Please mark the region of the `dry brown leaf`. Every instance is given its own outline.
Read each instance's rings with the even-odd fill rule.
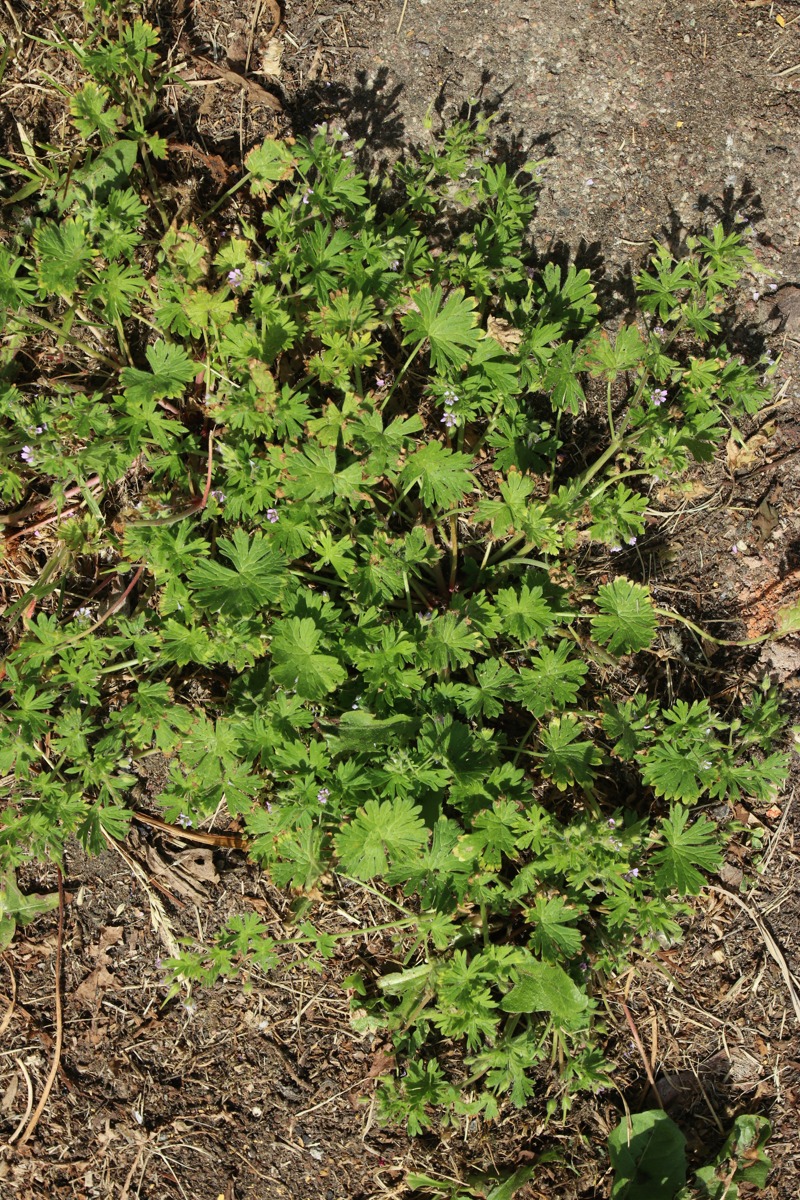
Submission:
[[[89,973],[89,974],[75,990],[72,996],[76,1003],[92,1008],[96,1006],[99,994],[110,987],[116,986],[114,976],[103,966],[99,966]]]
[[[261,58],[261,64],[259,74],[271,78],[280,78],[281,74],[281,62],[283,50],[283,43],[277,38],[272,38],[263,52]]]
[[[147,865],[155,879],[170,892],[178,895],[195,904],[203,904],[207,902],[208,896],[203,884],[220,882],[216,871],[211,850],[200,847],[184,850],[169,861],[164,860],[153,846],[148,846],[145,850]]]
[[[14,1072],[0,1102],[0,1111],[9,1112],[13,1109],[14,1102],[18,1090],[19,1080],[18,1074]]]
[[[517,350],[523,338],[523,332],[505,320],[489,316],[487,320],[487,335],[497,341],[504,350],[511,353]]]
[[[108,948],[121,942],[124,932],[124,926],[109,926],[101,930],[99,941],[96,945],[88,948],[88,953],[97,960],[97,967],[109,965],[111,959],[107,952]]]

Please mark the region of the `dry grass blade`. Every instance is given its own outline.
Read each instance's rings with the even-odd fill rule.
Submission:
[[[737,895],[718,885],[708,884],[709,888],[738,905],[750,918],[758,930],[770,955],[778,965],[787,988],[796,1019],[800,1022],[800,983],[790,969],[784,955],[770,931],[758,913]]]
[[[171,958],[176,957],[180,954],[180,948],[172,933],[171,927],[164,907],[158,897],[150,886],[146,873],[136,860],[123,848],[121,844],[104,831],[104,836],[108,845],[117,852],[136,876],[147,895],[151,912],[151,924]]]

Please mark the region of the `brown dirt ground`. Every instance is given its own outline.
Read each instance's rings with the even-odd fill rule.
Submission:
[[[289,0],[277,31],[275,0],[163,0],[152,6],[173,61],[192,84],[168,95],[163,125],[171,142],[172,188],[189,204],[216,196],[260,138],[332,119],[387,154],[423,134],[427,111],[453,117],[471,95],[501,112],[500,137],[519,140],[547,162],[536,233],[540,256],[592,266],[610,311],[625,309],[626,283],[654,234],[674,245],[706,219],[747,217],[760,263],[774,272],[779,291],[764,301],[766,277],[748,280],[729,339],[735,348],[780,353],[774,408],[745,430],[747,446],[696,472],[687,489],[665,482],[657,497],[665,517],[628,557],[625,568],[649,580],[659,601],[735,638],[769,629],[778,608],[797,599],[800,568],[798,424],[800,237],[800,9],[796,3],[734,0],[406,0]],[[158,963],[168,936],[211,931],[232,911],[255,910],[279,932],[290,917],[287,900],[236,851],[210,853],[137,825],[122,857],[113,851],[89,862],[76,851],[67,862],[63,985],[65,1039],[57,1083],[31,1143],[0,1151],[0,1194],[20,1200],[235,1200],[402,1197],[408,1168],[462,1180],[475,1170],[516,1167],[548,1151],[522,1199],[603,1200],[611,1190],[602,1148],[622,1109],[616,1093],[576,1106],[565,1128],[544,1130],[540,1106],[506,1114],[497,1126],[449,1129],[415,1142],[375,1124],[374,1079],[388,1062],[380,1039],[352,1033],[340,984],[359,956],[379,960],[392,952],[380,940],[352,942],[320,971],[307,962],[198,996],[193,1011],[176,1000],[166,1006]],[[618,1003],[626,997],[665,1104],[686,1133],[695,1164],[715,1150],[737,1112],[764,1112],[773,1123],[772,1170],[764,1200],[794,1200],[800,1192],[800,1043],[787,986],[766,942],[770,931],[792,964],[800,930],[799,808],[793,785],[767,809],[738,809],[743,831],[731,847],[719,884],[736,891],[744,874],[756,880],[743,909],[715,889],[704,893],[681,945],[635,963],[608,1000],[608,1045],[627,1104],[651,1107],[646,1075]],[[3,959],[1,993],[16,1003],[0,1023],[0,1129],[8,1139],[40,1093],[53,1056],[56,923],[54,915],[31,926]],[[8,153],[18,154],[17,121],[40,140],[56,142],[65,107],[42,80],[65,67],[48,48],[19,40],[22,31],[76,21],[70,4],[6,0],[0,26],[21,48],[0,90],[0,132]],[[798,638],[713,662],[745,680],[771,673],[798,720]],[[380,903],[341,886],[338,895],[313,915],[325,927],[382,919]],[[655,663],[667,691],[703,658],[689,634]],[[26,878],[31,889],[52,890],[54,875]],[[280,77],[263,73],[280,49]]]

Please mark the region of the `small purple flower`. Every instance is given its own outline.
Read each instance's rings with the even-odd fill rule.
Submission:
[[[628,541],[627,545],[632,546],[636,545],[637,541],[637,540],[636,536],[631,536],[628,540]]]
[[[219,503],[223,503],[226,498],[225,492],[220,489],[215,489],[210,492],[210,495]]]
[[[317,795],[317,799],[319,803],[323,805],[327,804],[330,794],[329,789],[323,787],[318,791]]]
[[[193,823],[191,818],[185,813],[181,812],[177,819],[177,824],[185,829],[191,827]]]
[[[731,548],[731,553],[734,555],[738,555],[739,551],[738,545],[734,544]]]
[[[91,619],[91,609],[85,606],[81,606],[74,611],[73,615],[73,619],[82,620],[86,620]]]
[[[383,389],[386,385],[386,379],[380,376],[376,376],[375,381],[375,386],[380,389]]]
[[[36,426],[34,432],[37,434],[41,434],[46,431],[47,427],[46,424],[41,424]]]
[[[34,457],[34,452],[32,446],[24,445],[20,453],[20,458],[29,465],[33,463]]]
[[[443,399],[443,403],[447,406],[452,406],[457,402],[458,398],[456,394],[451,390],[449,389],[444,392]]]
[[[458,418],[451,412],[447,412],[440,418],[440,423],[444,424],[446,428],[450,429],[458,425]]]
[[[399,269],[400,263],[399,259],[396,259],[389,262],[389,269],[392,271],[396,271]]]
[[[244,274],[242,270],[238,268],[230,270],[227,277],[229,285],[234,289],[240,287],[244,279]]]
[[[607,821],[608,828],[613,829],[616,827],[616,822],[614,818],[609,818]]]
[[[622,546],[618,544],[614,544],[610,546],[610,553],[618,553],[622,551]]]
[[[652,393],[651,398],[653,405],[657,407],[666,402],[667,398],[667,389],[657,389]]]
[[[653,331],[657,336],[661,337],[665,335],[665,330],[663,326],[659,324],[656,324],[653,329]]]
[[[588,962],[584,961],[578,964],[579,968],[581,972],[585,973],[589,971],[589,966]]]
[[[279,518],[279,514],[275,508],[270,508],[266,510],[266,518],[269,522],[273,524],[277,522]]]
[[[305,205],[307,205],[311,199],[312,193],[311,189],[309,189],[301,196],[301,202]]]
[[[624,875],[624,879],[630,882],[639,877],[639,868],[634,867]]]
[[[622,849],[622,842],[618,839],[612,838],[609,843],[611,848],[615,851],[618,851]]]
[[[755,290],[752,293],[752,299],[757,302],[761,297],[761,293],[759,291]]]
[[[779,286],[775,283],[773,282],[768,285],[768,290],[771,292],[775,292]]]

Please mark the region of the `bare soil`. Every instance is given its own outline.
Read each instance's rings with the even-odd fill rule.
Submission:
[[[627,1003],[663,1103],[687,1135],[693,1164],[709,1160],[738,1112],[762,1112],[773,1122],[772,1169],[764,1200],[794,1200],[800,1193],[800,1024],[768,935],[796,971],[800,914],[800,811],[794,782],[771,806],[737,809],[741,827],[717,885],[698,900],[683,943],[633,963],[608,1000],[608,1053],[618,1064],[618,1091],[577,1104],[564,1127],[544,1128],[544,1095],[522,1113],[509,1109],[495,1126],[453,1127],[414,1141],[375,1122],[375,1079],[394,1064],[380,1037],[354,1034],[342,982],[364,956],[376,963],[392,954],[388,942],[353,940],[320,970],[308,961],[199,995],[189,1008],[166,995],[159,964],[170,938],[212,931],[232,911],[256,911],[279,932],[291,923],[290,901],[236,850],[213,851],[136,823],[124,848],[87,861],[76,849],[64,866],[67,897],[63,945],[64,1043],[57,1081],[32,1140],[0,1150],[0,1195],[22,1200],[235,1200],[403,1197],[409,1168],[460,1181],[476,1172],[538,1163],[522,1200],[602,1200],[611,1194],[604,1142],[624,1109],[656,1104],[620,1004]],[[800,576],[800,189],[800,6],[790,2],[619,0],[289,0],[281,12],[274,0],[163,0],[152,7],[167,51],[189,86],[168,93],[161,122],[171,147],[163,182],[172,199],[201,212],[237,176],[246,150],[268,135],[304,131],[328,119],[388,156],[426,135],[425,117],[447,121],[471,99],[499,112],[498,136],[546,162],[536,233],[538,256],[592,267],[609,313],[626,311],[631,279],[654,235],[674,246],[708,221],[748,219],[762,272],[743,288],[728,343],[738,352],[780,354],[774,406],[744,431],[749,441],[695,472],[687,487],[663,480],[660,524],[626,555],[625,569],[650,582],[658,599],[725,637],[754,636],[771,627],[777,609],[797,599]],[[53,1058],[56,914],[20,934],[1,967],[0,1131],[9,1139],[38,1099]],[[54,51],[21,36],[34,28],[42,38],[80,23],[69,4],[6,0],[0,28],[19,48],[0,89],[2,154],[19,156],[19,122],[33,139],[57,143],[66,105],[43,80],[66,69]],[[800,721],[798,638],[706,661],[719,680],[718,705],[765,672],[784,686],[791,716]],[[339,893],[312,913],[328,929],[385,919],[379,900],[339,883]],[[703,658],[689,634],[653,661],[666,694]],[[33,890],[53,890],[53,872],[21,881]],[[158,781],[142,777],[142,796]]]

